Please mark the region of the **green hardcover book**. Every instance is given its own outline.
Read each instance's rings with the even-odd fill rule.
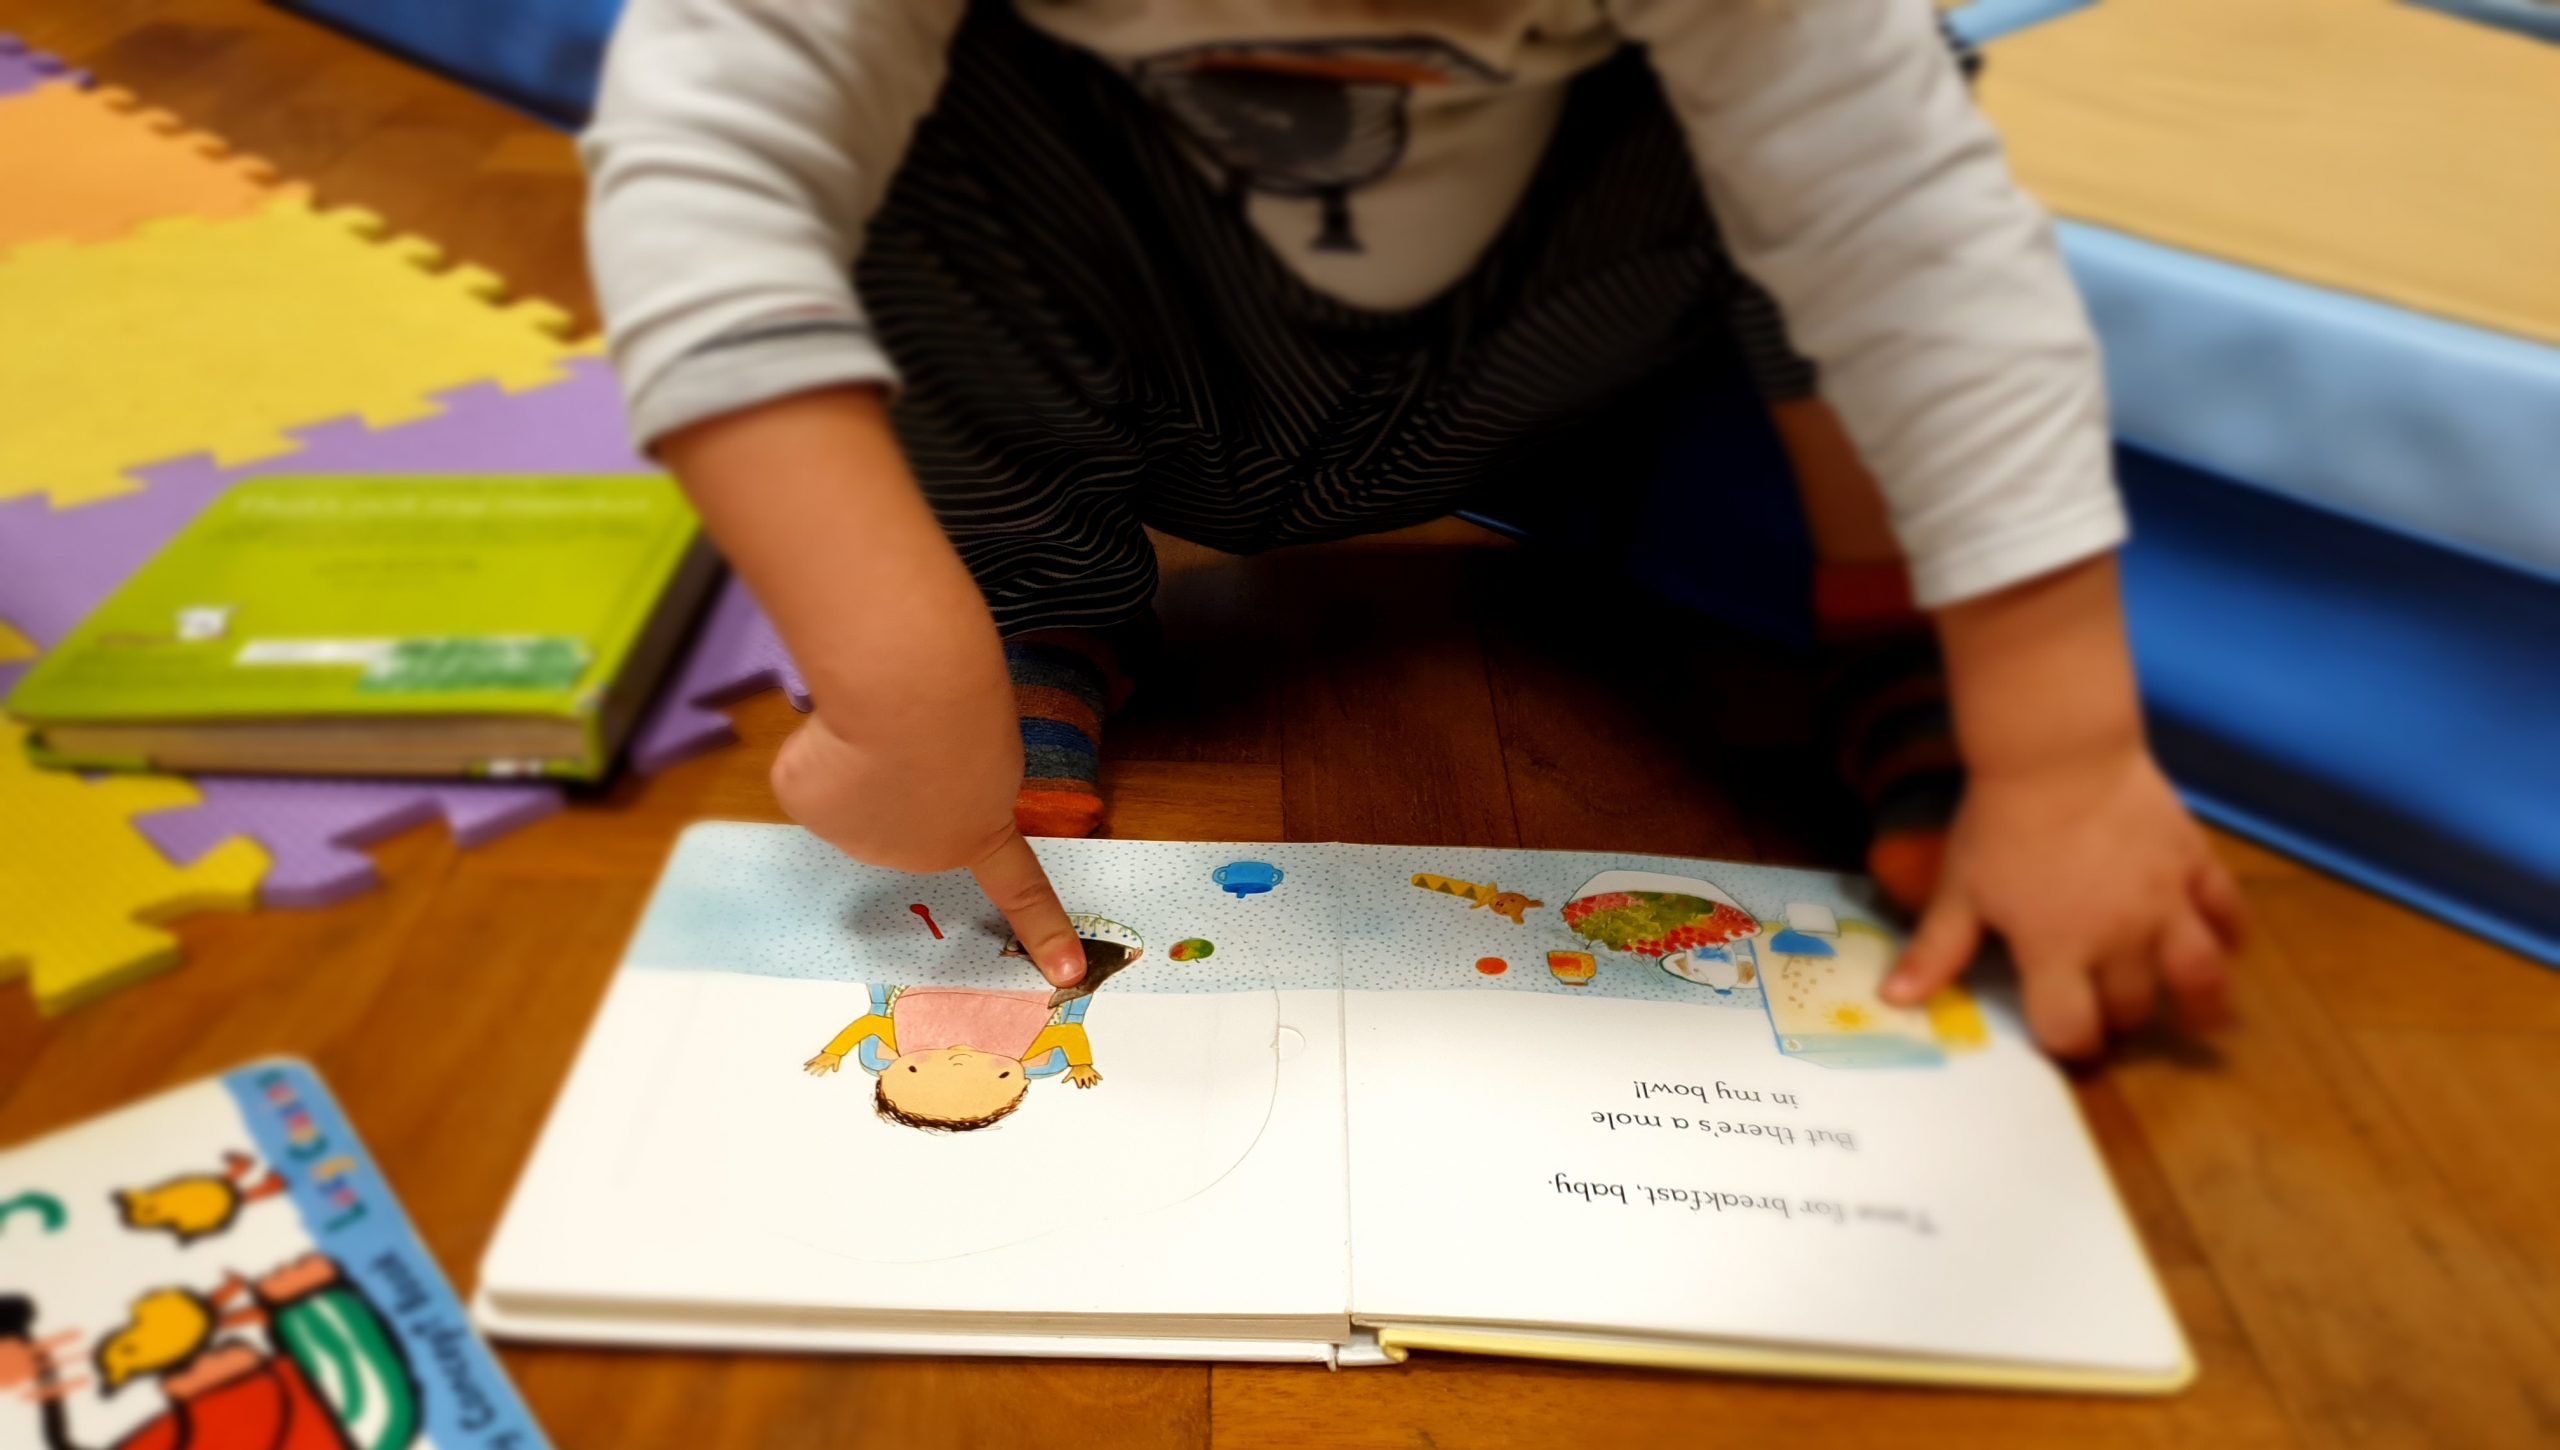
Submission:
[[[678,489],[664,477],[308,477],[248,481],[226,492],[27,674],[8,705],[30,728],[30,748],[48,762],[89,767],[322,774],[601,777],[714,582],[719,564]]]

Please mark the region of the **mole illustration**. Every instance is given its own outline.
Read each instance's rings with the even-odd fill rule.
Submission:
[[[1245,860],[1231,862],[1211,872],[1211,881],[1239,899],[1271,892],[1285,879],[1285,871],[1267,862]]]
[[[1543,901],[1529,897],[1522,893],[1501,891],[1495,883],[1478,884],[1427,873],[1418,873],[1411,877],[1411,884],[1418,888],[1455,896],[1469,901],[1471,909],[1485,908],[1517,925],[1525,925],[1525,912],[1543,906]]]

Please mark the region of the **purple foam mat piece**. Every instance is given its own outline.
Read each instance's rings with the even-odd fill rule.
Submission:
[[[189,862],[232,835],[248,835],[266,846],[272,862],[258,889],[261,906],[317,908],[377,885],[379,873],[361,847],[441,817],[459,845],[476,846],[559,810],[564,802],[556,789],[515,784],[208,776],[196,778],[203,804],[137,817],[137,828],[174,861]]]
[[[0,616],[41,649],[59,641],[108,594],[221,492],[229,477],[208,472],[201,476],[177,477],[160,486],[77,509],[55,511],[42,493],[0,501]],[[0,666],[0,686],[11,685],[26,666],[23,662]]]
[[[237,469],[224,470],[200,456],[137,470],[145,489],[81,507],[57,510],[40,494],[0,502],[0,616],[41,646],[53,645],[235,480],[257,474],[512,472],[605,473],[653,471],[626,442],[616,385],[608,369],[594,360],[578,360],[566,381],[515,395],[483,384],[439,396],[444,413],[383,431],[366,428],[359,420],[336,420],[298,431],[299,451]]]
[[[399,473],[609,473],[653,471],[630,447],[616,383],[601,361],[579,360],[566,381],[519,394],[482,384],[439,396],[442,414],[380,431],[349,418],[296,431],[302,446],[292,454],[228,471],[199,456],[137,470],[148,486],[139,492],[69,510],[53,510],[42,496],[0,502],[0,615],[40,646],[51,646],[231,483],[251,475]],[[139,818],[144,832],[182,863],[228,835],[247,834],[264,844],[276,862],[261,891],[270,905],[319,905],[362,890],[376,880],[370,862],[352,848],[441,815],[460,843],[472,844],[559,809],[559,789],[539,783],[450,783],[203,777],[203,804]],[[694,644],[634,737],[633,758],[651,772],[730,739],[727,721],[704,707],[778,683],[805,709],[806,693],[760,612],[733,579],[725,584]],[[9,686],[24,665],[0,666],[0,689]]]
[[[770,622],[738,579],[732,576],[724,582],[703,621],[690,654],[674,674],[630,740],[629,756],[633,769],[652,775],[692,756],[730,742],[735,736],[729,720],[715,707],[771,687],[784,690],[797,710],[811,708],[806,686]]]
[[[13,35],[0,31],[0,97],[15,95],[49,81],[67,79],[85,85],[90,79],[87,73],[73,68],[55,57],[33,49]]]

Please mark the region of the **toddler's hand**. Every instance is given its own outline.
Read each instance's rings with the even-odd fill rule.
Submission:
[[[1023,773],[1023,756],[1012,691],[982,614],[974,638],[965,627],[941,631],[919,628],[912,657],[873,664],[912,687],[874,691],[846,728],[827,713],[826,702],[786,741],[771,774],[777,800],[795,820],[859,861],[898,870],[925,873],[967,868],[1007,921],[1044,977],[1059,987],[1080,981],[1086,968],[1083,949],[1042,866],[1015,824],[1013,809]]]
[[[773,769],[773,787],[784,810],[817,835],[864,863],[913,873],[969,868],[1045,977],[1060,987],[1083,979],[1084,954],[1058,898],[1013,818],[1024,762],[1016,709],[995,626],[980,591],[937,523],[900,452],[884,399],[872,389],[833,389],[803,394],[697,423],[660,441],[705,522],[794,651],[817,698],[818,710],[786,743]]]
[[[2027,773],[1974,775],[1955,821],[1940,888],[1883,994],[1892,1002],[1912,1005],[1953,980],[1975,956],[1987,928],[2006,940],[2021,976],[2028,1020],[2041,1045],[2061,1057],[2084,1057],[2100,1051],[2109,1031],[2128,1032],[2151,1019],[2164,984],[2191,1026],[2211,1026],[2227,1011],[2226,954],[2238,947],[2244,922],[2239,893],[2144,747],[2131,744],[2091,756],[2055,761]]]
[[[966,867],[1005,918],[1046,980],[1069,986],[1084,977],[1084,951],[1042,866],[1014,823],[1012,808],[1022,775],[1022,756],[1008,692],[999,710],[1000,746],[980,739],[992,733],[982,722],[954,719],[906,730],[869,731],[850,741],[815,713],[786,741],[772,772],[772,785],[783,809],[808,829],[858,860],[896,870],[929,873]]]

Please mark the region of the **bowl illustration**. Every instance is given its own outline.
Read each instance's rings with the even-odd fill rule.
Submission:
[[[1584,885],[1561,910],[1566,926],[1585,941],[1619,952],[1653,959],[1669,974],[1725,994],[1755,979],[1749,939],[1760,929],[1756,919],[1720,888],[1705,880],[1646,872],[1618,870],[1601,872]]]
[[[1284,871],[1266,862],[1245,860],[1228,863],[1209,873],[1212,881],[1239,899],[1270,892],[1284,880]]]

